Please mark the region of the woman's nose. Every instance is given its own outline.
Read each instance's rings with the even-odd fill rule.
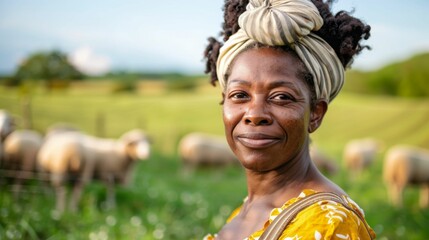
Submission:
[[[268,109],[265,103],[265,100],[261,99],[253,99],[249,104],[246,112],[243,118],[246,124],[255,125],[255,126],[262,125],[268,125],[272,124],[272,116],[269,114]]]

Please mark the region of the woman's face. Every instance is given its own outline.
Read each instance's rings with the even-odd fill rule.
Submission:
[[[237,56],[231,70],[224,94],[223,119],[228,143],[244,167],[257,171],[267,171],[280,167],[291,159],[299,157],[310,132],[314,131],[312,120],[314,116],[310,109],[310,91],[304,80],[298,78],[298,70],[302,72],[302,66],[295,55],[270,48],[259,48],[246,51]]]

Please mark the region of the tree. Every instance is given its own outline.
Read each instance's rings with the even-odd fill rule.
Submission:
[[[48,89],[52,89],[59,84],[63,86],[68,84],[69,81],[83,78],[83,74],[77,70],[74,66],[69,63],[67,59],[67,55],[57,50],[55,50],[48,52],[37,52],[32,54],[24,61],[20,65],[17,70],[15,74],[15,79],[20,82],[24,80],[37,80],[44,81]]]

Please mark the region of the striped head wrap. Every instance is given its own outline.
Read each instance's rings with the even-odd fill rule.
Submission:
[[[219,57],[217,63],[217,72],[219,83],[224,91],[226,87],[226,75],[233,61],[237,55],[250,46],[256,43],[260,43],[271,46],[276,46],[289,45],[297,54],[313,77],[316,93],[318,100],[322,98],[330,101],[338,94],[344,82],[344,69],[334,50],[330,46],[327,42],[312,32],[320,29],[323,24],[323,20],[314,4],[309,0],[250,0],[245,12],[241,14],[238,21],[240,29],[227,40],[220,50]]]

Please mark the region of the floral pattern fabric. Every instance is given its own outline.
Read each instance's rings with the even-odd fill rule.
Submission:
[[[321,240],[331,239],[346,240],[360,240],[375,239],[375,232],[361,219],[364,219],[364,212],[352,199],[345,197],[348,204],[354,211],[349,210],[339,203],[332,201],[320,201],[302,210],[289,224],[284,231],[279,239],[286,240],[304,240],[308,239]],[[279,208],[275,208],[271,211],[270,216],[263,228],[255,232],[243,240],[258,240],[263,233],[276,217],[285,209],[295,202],[317,192],[313,190],[307,189],[302,192],[298,197],[291,199]],[[240,212],[241,206],[232,212],[227,222],[231,221]],[[216,236],[208,235],[203,240],[214,240]],[[357,214],[362,215],[357,217]]]

